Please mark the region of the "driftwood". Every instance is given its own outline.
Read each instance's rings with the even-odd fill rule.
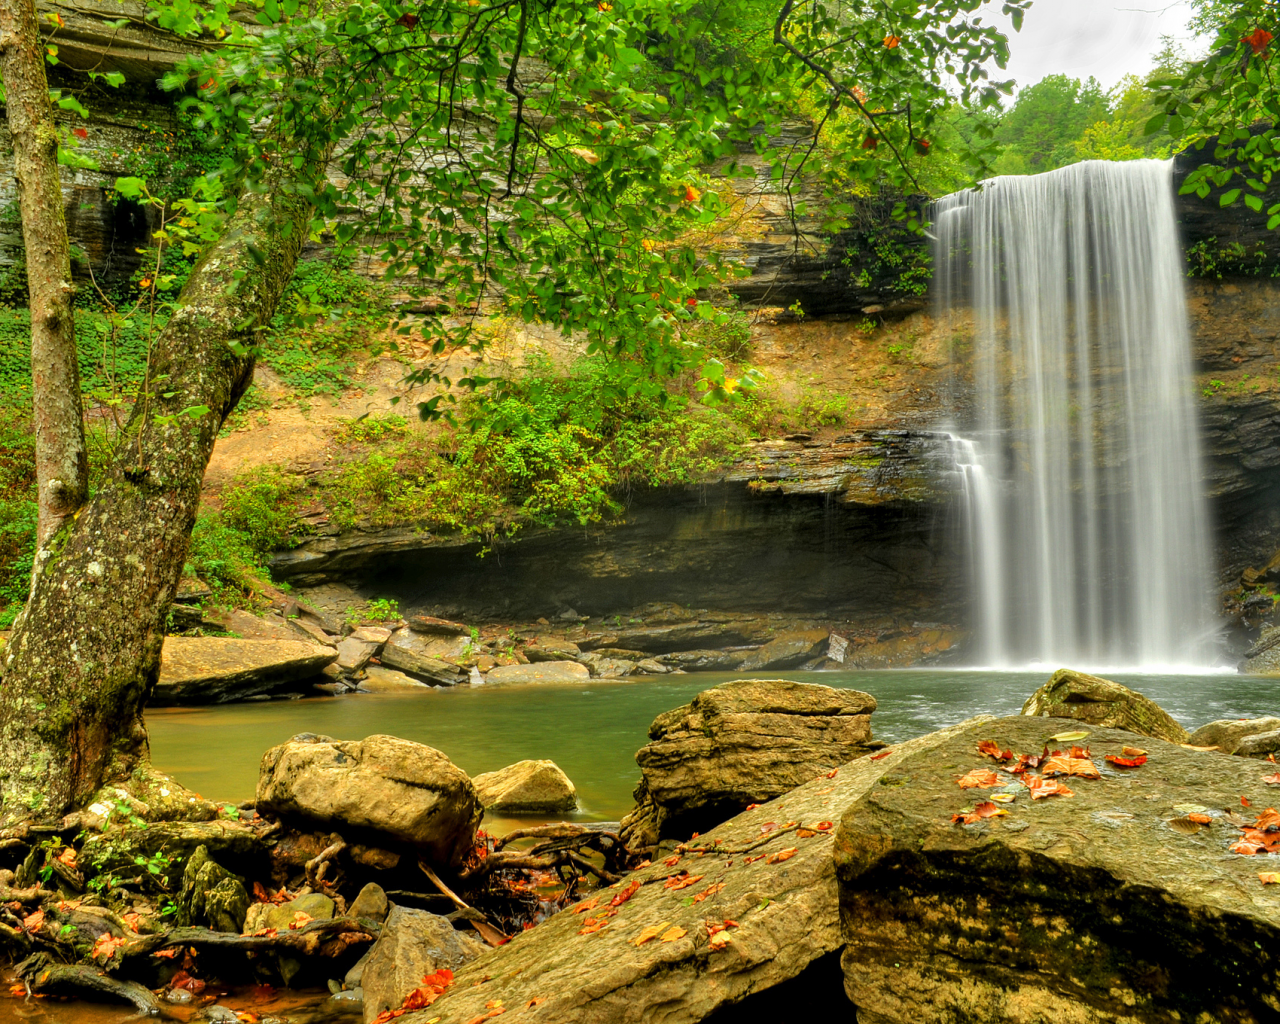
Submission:
[[[155,996],[146,988],[137,982],[120,980],[110,977],[97,968],[86,965],[68,965],[54,963],[45,953],[32,956],[17,966],[17,974],[32,992],[56,995],[100,999],[104,996],[132,1004],[140,1013],[149,1016],[160,1016],[163,1011]]]

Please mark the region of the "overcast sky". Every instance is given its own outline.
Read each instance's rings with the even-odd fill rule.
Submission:
[[[1173,35],[1188,43],[1192,40],[1186,26],[1192,14],[1189,0],[1036,0],[1026,15],[1021,33],[1010,32],[1011,57],[1007,74],[1016,80],[1019,88],[1035,83],[1048,74],[1062,73],[1081,80],[1094,75],[1106,89],[1114,86],[1125,74],[1142,74],[1150,69],[1152,55],[1160,49],[1162,35]],[[996,14],[995,21],[1009,29],[1009,20]],[[990,5],[998,12],[999,2]]]

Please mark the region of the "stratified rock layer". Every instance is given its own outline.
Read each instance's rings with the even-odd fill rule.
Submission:
[[[1280,937],[1280,887],[1262,886],[1257,873],[1280,868],[1280,856],[1234,856],[1228,849],[1242,834],[1237,825],[1274,801],[1259,766],[1235,757],[1189,750],[1154,738],[1143,742],[1150,759],[1138,769],[1112,769],[1102,759],[1134,741],[1130,732],[1098,728],[1084,741],[1102,771],[1100,779],[1066,779],[1075,796],[1030,800],[1026,789],[1002,807],[1009,814],[968,825],[954,824],[951,815],[986,799],[992,790],[958,788],[957,777],[996,764],[976,751],[978,742],[991,739],[1003,750],[1038,753],[1056,732],[1080,728],[1072,719],[1015,717],[961,727],[933,749],[904,758],[847,809],[834,846],[846,949],[841,963],[859,1024],[973,1024],[1044,1021],[1102,1024],[1272,1021],[1280,1011],[1276,950]],[[1200,826],[1186,815],[1204,814],[1212,824]]]
[[[1123,729],[1144,736],[1160,738],[1177,743],[1187,742],[1187,731],[1156,704],[1141,694],[1122,685],[1105,679],[1068,669],[1060,669],[1028,699],[1022,710],[1022,715],[1072,718],[1090,725]]]
[[[437,864],[456,865],[470,847],[482,812],[472,781],[441,752],[430,747],[387,735],[376,735],[357,742],[341,742],[322,736],[305,733],[267,751],[263,756],[255,803],[259,811],[339,830],[369,830],[418,848]]]
[[[913,752],[929,751],[955,732],[952,728],[891,748],[880,761],[862,757],[707,832],[672,864],[662,859],[600,892],[594,906],[581,912],[564,911],[461,968],[452,987],[431,1008],[401,1017],[402,1024],[469,1024],[503,1003],[502,1024],[688,1024],[706,1019],[715,1011],[790,979],[841,944],[831,837],[838,815]],[[707,924],[727,921],[736,921],[721,949],[711,948]],[[633,894],[609,916],[611,900],[633,889]],[[650,941],[634,944],[647,927],[658,931]],[[800,824],[814,826],[801,835]]]
[[[251,640],[228,638],[167,636],[162,649],[160,675],[150,702],[152,706],[186,705],[224,703],[275,692],[291,683],[315,676],[336,657],[333,649],[302,641]]]
[[[870,718],[877,702],[865,693],[785,680],[736,680],[700,693],[689,704],[658,716],[649,729],[650,742],[635,755],[643,776],[635,795],[638,807],[622,821],[623,837],[632,848],[651,846],[666,837],[686,837],[694,831],[703,832],[754,803],[768,801],[815,777],[872,750]]]

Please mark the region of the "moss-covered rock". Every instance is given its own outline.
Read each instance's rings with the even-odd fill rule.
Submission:
[[[1186,743],[1188,736],[1187,731],[1155,703],[1138,692],[1106,679],[1069,669],[1060,669],[1028,699],[1022,710],[1022,715],[1072,718],[1093,726],[1117,728],[1144,736],[1160,738],[1174,743]]]

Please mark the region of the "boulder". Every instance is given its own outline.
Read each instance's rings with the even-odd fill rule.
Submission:
[[[376,693],[399,692],[430,692],[432,687],[401,672],[378,665],[370,665],[365,669],[366,677],[359,682],[358,689],[364,692]]]
[[[820,656],[824,656],[830,635],[826,629],[784,632],[756,650],[748,653],[739,666],[739,670],[746,672],[770,669],[784,669],[798,667]]]
[[[177,924],[182,925],[208,925],[212,930],[241,933],[251,901],[242,878],[224,869],[210,857],[207,847],[201,845],[186,862],[182,877],[182,886],[177,902]]]
[[[1239,670],[1243,673],[1259,675],[1273,675],[1280,674],[1280,626],[1268,625],[1262,627],[1258,641],[1248,649],[1239,665]]]
[[[423,977],[443,968],[456,971],[487,948],[482,942],[456,931],[446,918],[421,910],[396,906],[391,911],[377,940],[364,963],[359,982],[364,994],[363,1010],[365,1022],[370,1022],[384,1011],[399,1008],[409,994],[421,985]]]
[[[842,810],[894,772],[900,760],[941,743],[955,730],[947,730],[893,747],[881,760],[858,759],[721,825],[669,858],[658,860],[608,888],[589,894],[583,913],[559,913],[460,969],[452,987],[426,1012],[404,1022],[422,1024],[438,1015],[442,1024],[462,1024],[482,1018],[498,1002],[519,1009],[538,999],[534,1020],[568,1024],[686,1024],[706,1020],[756,1020],[735,1014],[733,1003],[797,977],[807,967],[835,953],[841,945],[831,834]],[[790,1011],[763,1020],[808,1020],[809,994],[802,990]],[[717,948],[709,946],[708,925],[719,926],[727,919],[737,924],[717,935]],[[655,938],[636,945],[645,930]]]
[[[420,634],[450,636],[466,636],[469,632],[468,627],[464,624],[436,617],[421,615],[414,615],[407,619],[409,629]]]
[[[523,648],[523,652],[530,662],[546,662],[570,660],[574,660],[580,655],[580,649],[577,644],[570,641],[558,638],[544,636],[538,638],[536,643]]]
[[[377,883],[369,882],[362,888],[348,909],[347,915],[356,919],[369,919],[380,923],[385,920],[389,912],[389,903],[385,891]]]
[[[1280,732],[1280,718],[1265,717],[1256,719],[1220,720],[1208,723],[1191,734],[1187,740],[1188,745],[1200,747],[1215,747],[1224,754],[1244,753],[1248,756],[1247,752],[1239,750],[1244,740],[1251,739],[1255,741],[1247,746],[1251,749],[1260,743],[1265,744],[1271,741],[1269,734]]]
[[[548,814],[574,810],[576,806],[576,791],[572,782],[554,762],[549,760],[524,760],[493,772],[479,775],[472,780],[481,803],[487,811],[506,813],[525,813]]]
[[[842,960],[846,989],[858,1020],[878,1024],[975,1024],[1046,1021],[1100,1024],[1271,1020],[1276,1016],[1275,950],[1280,942],[1280,886],[1263,886],[1258,874],[1280,866],[1276,855],[1239,856],[1230,852],[1248,822],[1275,800],[1256,764],[1218,753],[1194,751],[1154,738],[1142,742],[1149,760],[1139,767],[1119,768],[1103,761],[1134,742],[1130,731],[1097,727],[1079,744],[1088,747],[1099,778],[1063,778],[1072,794],[1034,799],[1014,777],[999,772],[1001,795],[1015,797],[992,816],[958,824],[952,817],[989,800],[991,788],[958,788],[958,777],[997,766],[977,749],[984,740],[1015,753],[1039,753],[1056,733],[1080,729],[1077,719],[1012,717],[964,726],[933,748],[904,758],[844,812],[834,844],[845,949]]]
[[[578,656],[579,664],[586,666],[592,677],[600,678],[622,678],[636,673],[638,662],[601,656],[593,653],[589,653]]]
[[[337,667],[345,675],[353,675],[364,669],[371,659],[379,654],[384,646],[383,642],[360,638],[353,634],[344,638],[337,646]]]
[[[170,636],[165,638],[161,656],[160,676],[150,701],[151,706],[214,704],[242,700],[248,697],[274,693],[292,684],[318,675],[336,657],[333,649],[302,641],[252,640],[227,638]]]
[[[591,674],[587,666],[571,661],[553,661],[536,663],[525,665],[518,664],[495,667],[488,672],[485,678],[486,683],[546,683],[579,682],[588,680]]]
[[[865,693],[785,680],[748,679],[729,682],[700,693],[689,704],[658,716],[649,729],[650,742],[635,755],[643,776],[636,792],[637,808],[621,822],[624,839],[632,847],[651,847],[663,838],[685,836],[695,831],[703,832],[751,804],[769,800],[879,747],[871,740],[870,717],[877,704]]]
[[[376,734],[361,741],[340,742],[323,736],[305,733],[267,751],[262,760],[256,800],[258,811],[329,828],[369,830],[416,847],[437,864],[455,866],[470,849],[482,811],[470,779],[437,749],[389,736]]]
[[[1139,735],[1164,739],[1176,743],[1186,743],[1188,738],[1187,731],[1154,702],[1137,692],[1112,681],[1068,669],[1060,669],[1028,699],[1022,710],[1022,715],[1072,718],[1090,725],[1123,729]]]
[[[453,686],[467,681],[467,673],[456,665],[426,654],[415,648],[412,639],[401,639],[398,635],[383,648],[380,658],[382,664],[427,682],[445,686]]]

